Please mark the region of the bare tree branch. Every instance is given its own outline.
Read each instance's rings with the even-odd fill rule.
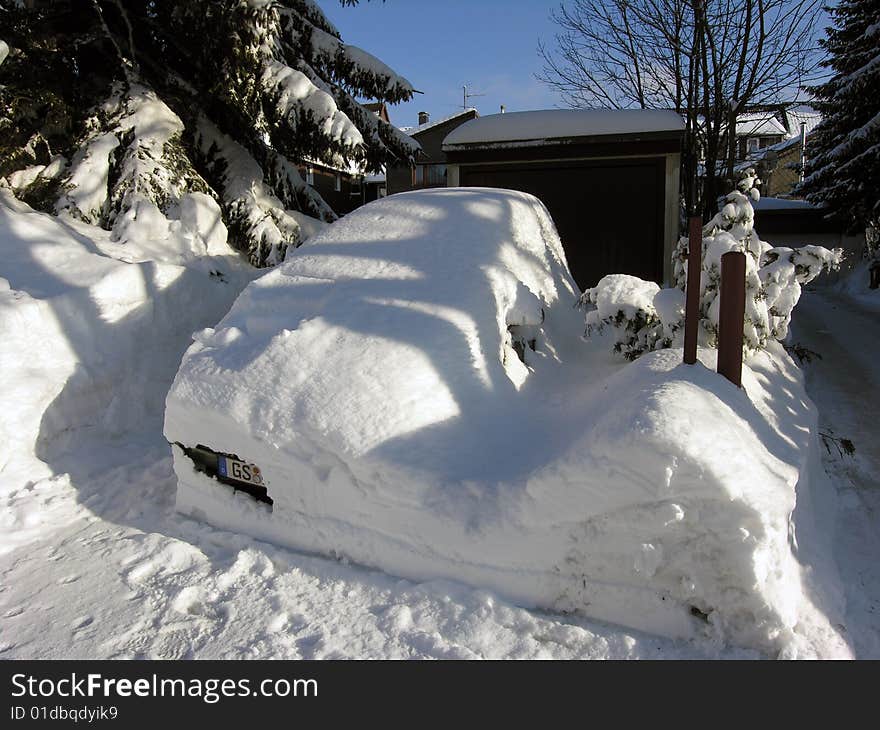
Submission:
[[[583,108],[669,108],[688,116],[686,149],[683,155],[683,193],[688,191],[688,178],[696,175],[699,167],[707,171],[700,194],[705,212],[713,209],[717,174],[732,172],[736,148],[734,125],[737,112],[794,101],[803,85],[816,82],[821,75],[817,40],[823,0],[578,0],[567,0],[550,14],[558,28],[552,48],[540,43],[538,50],[545,64],[538,78],[557,90],[567,105]]]

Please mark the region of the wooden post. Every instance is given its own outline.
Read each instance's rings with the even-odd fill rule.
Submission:
[[[745,282],[746,260],[744,252],[731,251],[724,254],[721,259],[721,281],[718,344],[718,355],[717,372],[725,377],[738,387],[741,387],[743,340],[745,305]]]
[[[697,357],[697,350],[699,315],[700,282],[702,266],[702,218],[694,216],[689,219],[689,244],[686,289],[685,318],[684,347],[684,363],[689,364],[695,364]]]

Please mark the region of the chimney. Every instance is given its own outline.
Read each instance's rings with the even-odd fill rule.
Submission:
[[[806,122],[802,121],[800,127],[801,156],[800,163],[800,181],[803,182],[805,175],[806,153]]]
[[[429,123],[429,113],[421,111],[418,114],[418,124],[421,125]]]

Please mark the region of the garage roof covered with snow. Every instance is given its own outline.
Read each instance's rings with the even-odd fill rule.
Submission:
[[[452,131],[444,140],[444,149],[453,150],[468,146],[526,146],[530,144],[544,144],[552,140],[615,136],[678,136],[683,133],[685,126],[680,116],[673,111],[661,110],[572,110],[554,109],[489,115],[474,119]]]

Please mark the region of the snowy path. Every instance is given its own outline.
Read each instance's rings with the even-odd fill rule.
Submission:
[[[791,342],[807,348],[817,355],[801,365],[805,372],[807,390],[819,409],[820,431],[825,434],[824,466],[838,489],[840,509],[835,537],[835,555],[847,593],[847,627],[859,657],[880,658],[880,478],[880,440],[877,436],[880,422],[880,320],[876,313],[862,308],[853,300],[827,289],[804,292],[794,315]],[[848,456],[832,439],[850,439],[855,449],[854,454]]]

